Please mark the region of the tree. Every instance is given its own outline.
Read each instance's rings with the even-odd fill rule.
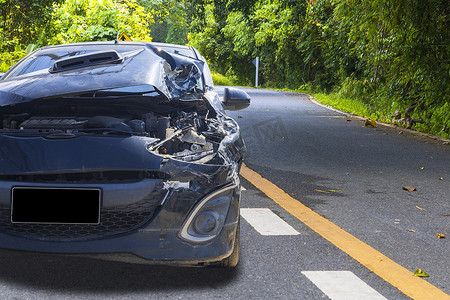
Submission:
[[[52,11],[53,5],[61,2],[64,0],[0,0],[0,39],[1,51],[14,51],[16,45],[27,45],[32,43],[36,43],[42,37],[43,29],[49,26],[53,18]]]
[[[120,1],[106,0],[66,0],[65,2],[55,7],[54,17],[55,21],[48,35],[47,44],[56,44],[89,41],[114,40],[118,31],[125,32],[135,40],[146,41],[151,41],[149,25],[154,22],[152,14],[148,12],[134,0],[124,0]]]
[[[155,22],[150,25],[153,41],[185,45],[187,42],[187,37],[191,20],[190,15],[192,12],[193,6],[190,1],[162,0],[139,0],[139,3],[146,8],[155,12]]]
[[[117,1],[109,0],[0,0],[1,7],[0,16],[0,71],[4,72],[25,55],[38,46],[86,41],[115,40],[118,31],[125,32],[136,40],[151,41],[149,26],[153,23],[153,11],[147,11],[134,0],[123,0]]]

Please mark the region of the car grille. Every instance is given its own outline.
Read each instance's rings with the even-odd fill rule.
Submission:
[[[49,224],[11,223],[10,207],[0,207],[0,232],[26,238],[53,241],[61,241],[86,240],[93,239],[121,234],[136,230],[149,222],[165,195],[166,191],[160,190],[152,193],[142,200],[132,204],[102,209],[100,215],[100,224],[93,225],[91,224]]]

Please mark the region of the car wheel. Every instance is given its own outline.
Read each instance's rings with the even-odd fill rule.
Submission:
[[[239,261],[240,251],[240,220],[239,220],[236,231],[234,246],[232,254],[230,256],[219,262],[211,265],[209,266],[216,268],[232,268],[236,267]]]

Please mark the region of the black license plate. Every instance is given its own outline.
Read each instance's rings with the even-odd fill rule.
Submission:
[[[79,188],[55,188],[21,187],[13,187],[12,191],[11,212],[11,221],[14,223],[31,223],[54,224],[99,224],[100,220],[100,211],[101,189]]]

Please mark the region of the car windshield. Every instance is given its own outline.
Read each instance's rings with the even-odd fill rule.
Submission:
[[[91,46],[73,47],[57,47],[44,49],[35,53],[24,60],[14,67],[8,75],[8,79],[14,77],[34,72],[50,68],[54,62],[60,59],[105,50],[113,49],[120,53],[130,52],[135,50],[142,49],[142,46],[132,46],[128,45],[120,46],[108,47],[104,45],[89,45]]]

